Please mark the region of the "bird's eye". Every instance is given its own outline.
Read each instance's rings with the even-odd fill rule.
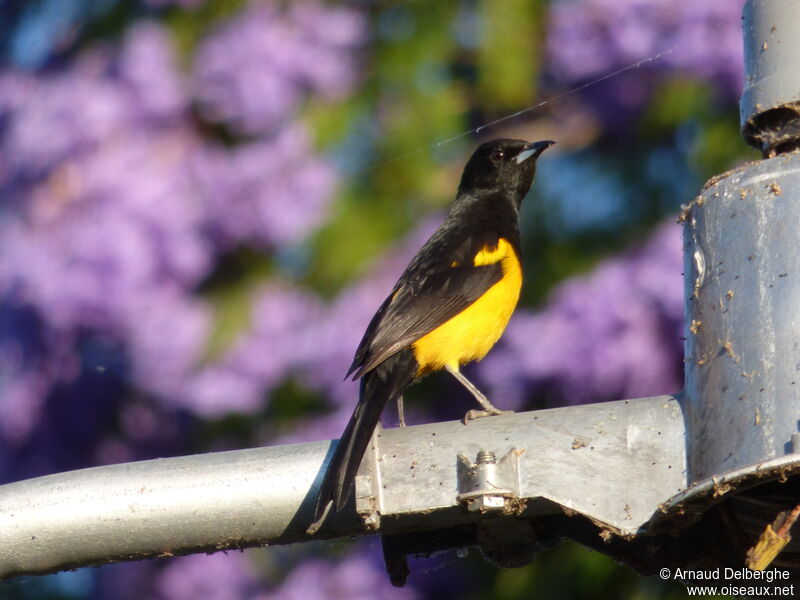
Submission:
[[[497,162],[501,161],[504,157],[504,151],[500,148],[494,148],[490,154],[490,158],[493,162]]]

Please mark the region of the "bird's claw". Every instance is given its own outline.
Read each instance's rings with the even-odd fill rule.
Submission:
[[[496,408],[492,410],[480,410],[474,409],[467,411],[463,419],[465,426],[469,421],[485,417],[506,414],[513,414],[514,410],[504,410]]]

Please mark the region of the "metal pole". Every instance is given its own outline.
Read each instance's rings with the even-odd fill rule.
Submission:
[[[667,503],[667,513],[714,490],[711,500],[717,499],[720,525],[710,527],[704,539],[726,540],[728,560],[740,566],[766,527],[798,503],[796,474],[800,465],[800,251],[800,153],[800,68],[800,4],[795,0],[747,0],[743,13],[746,85],[739,105],[743,137],[765,157],[711,179],[684,213],[686,316],[686,384],[682,400],[686,418],[687,457],[689,489]],[[776,564],[797,569],[800,546],[796,541],[786,548]],[[742,476],[733,487],[727,481]]]
[[[354,502],[327,525],[320,537],[441,530],[454,527],[486,527],[524,514],[529,518],[570,513],[587,517],[586,526],[596,533],[632,537],[648,522],[659,503],[684,488],[683,418],[676,399],[668,396],[515,414],[470,422],[448,422],[379,431],[359,471]],[[330,442],[312,443],[218,453],[107,466],[58,474],[0,486],[0,579],[122,560],[307,541],[305,530],[311,517],[315,488]],[[481,452],[496,457],[496,470],[488,476],[473,465]],[[632,494],[631,481],[644,483]],[[535,545],[535,535],[519,542]],[[501,548],[508,531],[495,542]]]
[[[38,574],[114,561],[227,549],[271,543],[287,543],[301,540],[304,525],[295,523],[294,519],[309,490],[328,448],[328,442],[314,443],[199,455],[106,466],[51,475],[0,486],[0,579],[22,574]]]
[[[800,421],[800,185],[800,155],[794,153],[752,163],[713,179],[685,214],[686,364],[685,401],[689,450],[689,481],[696,481],[795,452],[792,440]],[[750,140],[768,155],[780,153],[781,147],[775,146],[776,128],[785,128],[786,120],[771,117],[789,110],[800,95],[800,3],[795,0],[749,0],[744,8],[744,29],[747,81],[741,104],[742,125]]]
[[[793,0],[750,0],[745,5],[743,12],[744,51],[745,63],[745,86],[740,103],[740,118],[745,139],[767,157],[797,149],[800,136],[800,68],[800,3]]]

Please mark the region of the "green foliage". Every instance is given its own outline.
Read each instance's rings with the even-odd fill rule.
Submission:
[[[324,294],[331,295],[363,274],[365,266],[389,244],[406,233],[426,209],[445,206],[454,196],[456,181],[442,176],[444,170],[436,152],[438,143],[465,128],[463,116],[468,106],[463,87],[450,71],[458,48],[451,36],[444,34],[455,18],[457,3],[429,3],[393,4],[379,8],[372,16],[371,31],[384,32],[375,38],[365,76],[358,94],[343,104],[332,106],[310,105],[306,112],[307,122],[317,126],[318,142],[335,153],[336,142],[355,127],[357,138],[354,143],[364,163],[343,186],[331,219],[312,242],[312,256],[308,283]],[[461,145],[453,143],[444,150],[460,155]],[[353,156],[343,156],[345,167],[352,167]],[[414,44],[406,42],[413,34]]]
[[[694,119],[705,120],[713,114],[712,99],[712,91],[706,82],[683,78],[673,77],[660,82],[651,102],[641,122],[641,133],[645,139],[655,140],[666,135],[671,135],[675,129]]]
[[[721,173],[746,160],[758,160],[762,157],[755,149],[743,147],[739,131],[731,126],[730,119],[717,116],[709,119],[700,132],[691,156],[695,166],[702,175],[703,179],[707,179],[717,174]]]
[[[528,600],[532,598],[539,600],[650,600],[681,600],[686,597],[686,589],[679,583],[662,581],[657,577],[643,578],[628,568],[620,566],[607,556],[590,550],[573,542],[568,542],[539,554],[534,562],[524,568],[500,570],[492,588],[492,600]]]
[[[757,159],[759,155],[744,144],[736,124],[738,120],[735,106],[727,105],[716,99],[708,83],[687,78],[673,77],[661,82],[641,122],[640,131],[644,142],[657,142],[666,138],[673,138],[677,130],[691,128],[693,136],[690,152],[686,157],[688,165],[701,181],[726,170],[748,158]]]
[[[236,14],[246,4],[246,0],[208,0],[192,10],[171,10],[167,17],[167,21],[170,26],[181,57],[187,60],[202,38],[213,26]]]
[[[484,0],[480,4],[481,21],[483,25],[478,54],[478,76],[480,100],[486,108],[500,110],[511,110],[529,105],[536,96],[536,74],[539,70],[538,40],[542,40],[541,30],[544,15],[540,3],[529,0],[507,0],[503,2]],[[509,31],[514,31],[514,35],[509,35]]]

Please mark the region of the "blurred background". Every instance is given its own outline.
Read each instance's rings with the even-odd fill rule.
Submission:
[[[737,104],[742,83],[741,0],[452,0],[436,2],[327,2],[323,0],[0,0],[0,483],[77,468],[159,457],[338,437],[355,403],[357,386],[342,380],[366,324],[405,265],[452,202],[462,166],[478,142],[498,136],[559,141],[543,158],[522,214],[526,277],[522,302],[500,344],[469,373],[500,407],[522,410],[676,392],[682,387],[682,264],[678,207],[691,200],[708,177],[756,156],[739,138]],[[376,539],[119,564],[0,584],[0,599],[147,599],[177,600],[501,598],[684,598],[682,586],[643,578],[601,555],[565,542],[522,569],[497,570],[473,551],[414,560],[407,588],[390,587]],[[406,418],[411,423],[460,418],[473,401],[451,377],[434,374],[407,394]],[[396,425],[389,408],[383,423]]]

